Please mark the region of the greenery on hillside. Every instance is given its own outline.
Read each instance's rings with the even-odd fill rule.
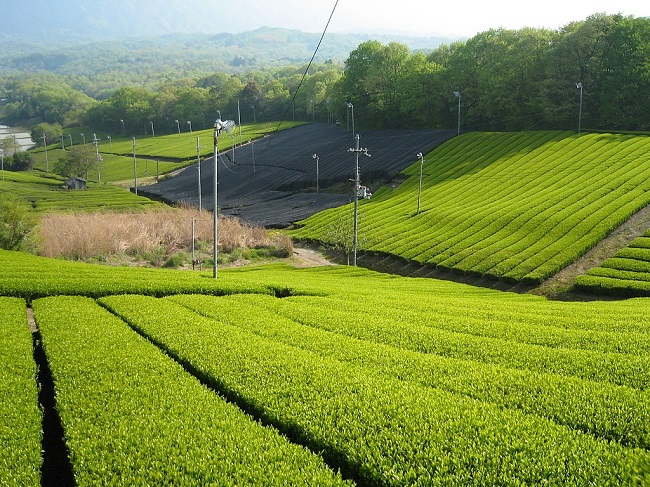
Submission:
[[[357,484],[390,486],[408,484],[490,485],[507,480],[512,484],[587,485],[645,485],[650,479],[648,448],[650,436],[648,301],[565,303],[429,279],[402,278],[351,267],[331,267],[298,270],[279,265],[224,270],[216,280],[203,273],[94,266],[0,251],[0,296],[19,296],[32,302],[48,363],[56,379],[57,404],[76,481],[87,479],[115,480],[117,474],[135,484],[167,470],[187,482],[229,472],[254,478],[260,467],[265,474],[278,463],[267,464],[262,451],[283,458],[282,476],[298,484],[341,475]],[[0,432],[13,447],[0,453],[1,479],[12,486],[14,468],[33,473],[39,470],[36,444],[39,424],[33,387],[20,402],[12,387],[7,396],[20,407],[24,437]],[[23,300],[6,298],[5,316],[18,323]],[[14,333],[0,339],[0,346],[15,344],[28,351],[29,339]],[[239,452],[237,439],[245,438],[246,452]],[[164,419],[152,404],[164,404]],[[164,458],[166,467],[151,467]],[[169,421],[184,428],[166,428]],[[219,397],[231,400],[228,409]],[[142,369],[141,358],[152,366]]]
[[[209,123],[220,110],[225,119],[242,117],[243,121],[290,119],[330,121],[337,119],[349,123],[352,113],[345,102],[352,102],[357,128],[412,127],[454,127],[458,124],[457,104],[460,108],[462,130],[577,129],[579,117],[583,128],[606,130],[650,130],[650,76],[645,58],[650,45],[650,19],[595,14],[583,21],[571,23],[556,31],[528,28],[517,30],[494,29],[450,45],[432,46],[431,53],[414,52],[399,42],[366,41],[350,52],[344,65],[323,62],[312,65],[306,73],[306,62],[289,59],[290,67],[251,68],[233,75],[215,67],[200,73],[177,69],[160,76],[142,65],[142,56],[125,62],[134,69],[106,66],[103,60],[94,64],[93,82],[79,74],[78,67],[69,72],[17,74],[7,70],[0,77],[0,94],[6,101],[5,112],[10,119],[38,118],[51,124],[87,123],[96,129],[132,135],[146,133],[151,122],[171,132],[175,120],[192,122],[196,127]],[[105,79],[98,84],[97,80],[104,72]],[[143,82],[141,76],[150,77],[150,82]]]
[[[578,277],[576,281],[577,287],[584,291],[600,294],[607,294],[621,296],[650,296],[650,228],[645,234],[632,241],[626,248],[622,249],[613,256],[607,259],[598,266],[589,270],[586,274]]]
[[[127,190],[113,185],[89,183],[87,190],[72,191],[64,188],[64,178],[49,174],[16,172],[4,171],[4,180],[0,181],[0,197],[5,198],[11,196],[29,203],[31,209],[37,212],[64,211],[129,210],[159,209],[166,208],[166,205],[138,196]]]
[[[420,164],[416,163],[403,173],[409,178],[397,189],[376,191],[372,200],[360,203],[359,232],[362,251],[389,255],[455,272],[537,284],[577,259],[635,212],[650,202],[648,182],[650,175],[650,138],[643,136],[600,134],[577,135],[570,132],[541,131],[529,133],[469,133],[453,139],[427,155],[425,160],[420,213],[416,215]],[[304,221],[293,234],[296,238],[330,242],[333,228],[343,219],[350,219],[350,208],[346,206],[322,212]]]

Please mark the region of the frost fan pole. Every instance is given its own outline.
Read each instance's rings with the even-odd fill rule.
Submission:
[[[213,230],[213,278],[217,278],[218,239],[217,214],[218,207],[217,204],[218,179],[217,175],[218,163],[218,136],[221,129],[220,119],[216,119],[214,126],[214,202],[213,219],[214,217]]]
[[[365,156],[370,156],[365,148],[360,148],[360,138],[359,134],[355,134],[355,148],[349,149],[349,152],[354,152],[356,161],[355,168],[355,176],[354,183],[355,181],[354,196],[354,210],[353,233],[353,266],[357,266],[358,229],[358,212],[360,185],[359,160],[359,156],[362,152]]]
[[[231,120],[222,121],[220,117],[214,122],[214,207],[213,216],[214,220],[213,251],[213,278],[217,278],[218,270],[218,266],[217,262],[218,256],[218,230],[217,217],[218,207],[217,203],[218,199],[218,138],[220,133],[224,131],[228,134],[234,130],[235,126],[235,122]]]

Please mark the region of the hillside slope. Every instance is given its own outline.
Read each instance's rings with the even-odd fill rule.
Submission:
[[[275,133],[261,140],[219,154],[218,181],[218,203],[221,213],[236,216],[248,223],[269,227],[284,227],[326,209],[346,204],[352,199],[355,156],[349,150],[355,145],[350,131],[325,124],[308,124]],[[416,153],[432,149],[455,135],[455,130],[393,130],[389,131],[365,131],[360,134],[361,146],[367,148],[372,157],[360,159],[362,182],[366,184],[382,179],[388,179],[410,165],[416,158]],[[172,202],[184,202],[199,206],[199,169],[196,163],[177,176],[161,183],[140,188],[139,193]],[[201,183],[202,207],[210,209],[214,208],[214,163],[212,157],[201,164]],[[328,190],[331,185],[344,185],[345,194]],[[317,193],[317,164],[313,154],[318,154],[318,185],[321,192]]]
[[[419,164],[414,164],[404,172],[410,177],[398,189],[379,191],[373,200],[360,204],[359,242],[363,251],[398,257],[412,262],[458,273],[529,284],[539,284],[581,256],[637,211],[650,203],[650,138],[641,136],[544,131],[529,133],[469,133],[449,141],[427,155],[425,162],[420,214],[416,214],[418,192]],[[351,209],[341,208],[322,213],[304,221],[294,235],[298,238],[331,242],[332,229]]]

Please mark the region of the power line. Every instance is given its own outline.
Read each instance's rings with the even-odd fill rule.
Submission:
[[[336,9],[339,1],[340,0],[336,0],[325,27],[323,31],[319,41],[309,62],[307,66],[299,84],[295,91],[291,101],[277,127],[274,132],[278,132],[282,124],[286,118],[289,111],[291,107],[295,102],[296,97],[305,79],[314,60],[323,40]],[[271,142],[272,138],[269,139],[264,150],[266,150]]]

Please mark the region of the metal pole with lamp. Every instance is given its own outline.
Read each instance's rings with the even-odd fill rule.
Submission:
[[[461,105],[461,95],[459,91],[453,91],[454,95],[458,98],[457,123],[457,135],[461,134],[460,133],[460,125]]]
[[[228,134],[234,130],[235,126],[234,121],[230,120],[222,121],[220,117],[220,112],[219,112],[219,117],[214,124],[214,195],[213,226],[213,278],[217,278],[218,274],[218,189],[218,138],[221,132],[224,131]]]
[[[351,111],[352,127],[353,139],[356,139],[355,127],[354,112],[354,107],[352,103],[348,102],[346,104],[349,109],[350,107]]]
[[[317,195],[319,192],[319,157],[317,154],[313,154],[313,156],[312,156],[316,161],[316,185]]]
[[[421,192],[422,186],[423,164],[424,160],[423,155],[422,153],[418,153],[417,156],[420,160],[420,169],[419,184],[418,195],[417,206],[417,210],[416,214],[418,214],[418,216],[420,212]]]
[[[578,128],[578,132],[580,135],[581,131],[581,114],[582,110],[583,90],[583,86],[581,82],[580,82],[576,84],[576,89],[577,87],[580,91],[579,111]]]
[[[137,169],[136,148],[136,139],[137,138],[133,137],[133,152],[134,172],[134,188],[136,196],[138,194],[137,179]]]
[[[348,151],[355,152],[356,163],[355,168],[355,176],[354,183],[355,181],[354,196],[354,211],[353,234],[353,266],[357,266],[358,231],[358,211],[359,195],[361,188],[360,184],[359,161],[360,152],[369,157],[371,155],[367,153],[367,149],[360,149],[360,140],[359,135],[356,135],[355,140],[355,148]]]
[[[47,151],[47,147],[46,138],[45,134],[41,137],[43,140],[44,148],[45,152],[46,170],[46,172],[50,173],[49,172],[49,164]]]

